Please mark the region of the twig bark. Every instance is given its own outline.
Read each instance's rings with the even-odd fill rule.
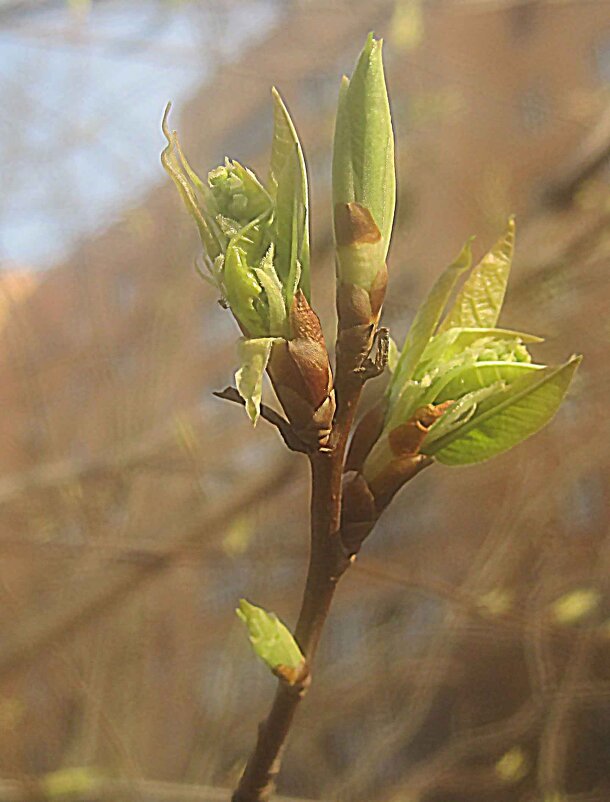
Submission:
[[[310,457],[312,478],[311,519],[311,546],[308,572],[301,609],[295,632],[295,637],[310,667],[313,660],[339,578],[349,564],[342,548],[339,534],[342,472],[346,438],[327,452],[318,452]],[[293,687],[280,679],[272,707],[268,716],[259,726],[257,742],[231,802],[265,802],[272,793],[284,746],[300,700],[306,689],[306,684]]]
[[[342,482],[346,448],[362,389],[367,377],[345,367],[338,362],[335,389],[337,393],[337,409],[329,448],[310,454],[311,474],[311,541],[309,565],[301,609],[295,631],[295,637],[307,661],[308,677],[339,578],[350,565],[350,560],[344,549],[340,535]],[[276,777],[279,771],[283,750],[299,703],[307,688],[306,683],[293,688],[280,679],[272,707],[268,716],[259,726],[257,741],[231,802],[266,802],[272,794]]]

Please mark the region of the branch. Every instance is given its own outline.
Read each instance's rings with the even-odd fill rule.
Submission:
[[[346,438],[333,450],[310,455],[312,475],[311,522],[311,547],[308,574],[300,613],[295,632],[295,637],[310,669],[312,664],[339,578],[349,565],[349,559],[345,556],[339,536],[342,472]],[[304,697],[304,688],[297,693],[284,682],[280,680],[270,714],[259,726],[257,742],[231,802],[266,802],[271,796],[280,767],[282,754],[299,702]]]

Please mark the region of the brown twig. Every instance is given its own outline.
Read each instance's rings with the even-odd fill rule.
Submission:
[[[295,637],[310,667],[313,660],[338,580],[350,563],[343,551],[339,534],[341,499],[341,482],[348,429],[334,441],[333,448],[310,456],[312,480],[311,517],[311,544],[309,566],[301,610],[295,631]],[[267,718],[260,724],[257,741],[231,802],[263,802],[269,798],[273,790],[275,778],[279,770],[282,752],[300,700],[304,695],[280,680],[271,710]]]
[[[313,661],[339,578],[350,565],[350,560],[344,549],[340,533],[341,515],[342,481],[347,444],[364,383],[370,376],[357,367],[343,363],[339,354],[335,386],[337,406],[329,447],[310,454],[311,474],[311,540],[309,566],[301,609],[295,631],[295,636],[310,668]],[[269,716],[259,726],[257,742],[231,802],[265,802],[271,795],[280,766],[282,754],[299,702],[304,694],[304,687],[295,693],[295,689],[280,680]]]

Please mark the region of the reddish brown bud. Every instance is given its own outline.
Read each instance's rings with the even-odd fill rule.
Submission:
[[[347,554],[351,555],[358,552],[364,540],[375,525],[378,515],[374,498],[363,476],[355,471],[345,474],[343,482],[341,529],[341,539]]]
[[[417,410],[407,422],[396,427],[379,439],[364,463],[363,471],[375,500],[377,508],[380,512],[391,500],[398,490],[424,467],[432,462],[431,458],[421,454],[420,450],[431,426],[444,412],[452,402],[448,401],[438,405],[427,405]]]
[[[292,339],[309,339],[324,345],[324,338],[322,328],[318,317],[309,304],[303,292],[299,289],[295,294],[290,312],[290,320]]]
[[[338,349],[338,364],[342,374],[357,371],[370,352],[387,287],[387,269],[384,256],[384,244],[379,230],[369,210],[358,203],[342,203],[335,206],[336,255],[338,283],[337,292],[337,308],[339,324]]]
[[[399,458],[391,462],[369,485],[374,496],[379,514],[388,505],[394,496],[403,486],[408,481],[433,461],[429,456],[419,454]]]
[[[337,308],[340,330],[345,330],[360,325],[370,326],[374,319],[371,302],[370,293],[363,288],[353,284],[341,284],[337,289]]]
[[[293,428],[302,441],[312,447],[325,445],[330,434],[335,407],[330,364],[319,319],[308,303],[302,292],[297,291],[290,316],[292,339],[279,341],[273,344],[268,367],[268,372],[277,395]]]
[[[381,435],[388,403],[387,398],[384,398],[368,410],[358,423],[355,429],[349,448],[345,465],[345,471],[360,471],[365,460],[373,446]]]

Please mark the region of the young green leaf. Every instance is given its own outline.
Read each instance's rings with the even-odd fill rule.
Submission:
[[[223,216],[236,221],[239,228],[271,212],[272,200],[253,172],[236,161],[227,158],[223,164],[209,172],[208,177],[209,188],[214,199],[219,213]]]
[[[277,617],[274,613],[269,613],[241,598],[236,614],[248,629],[249,638],[255,652],[269,667],[273,671],[284,669],[295,670],[299,669],[304,665],[305,659],[299,647],[290,631]]]
[[[544,368],[532,371],[512,384],[505,390],[492,396],[481,403],[473,417],[463,425],[430,444],[424,444],[423,451],[446,465],[466,465],[486,460],[513,447],[538,431],[552,419],[565,395],[582,357],[574,357],[558,368]]]
[[[294,278],[300,265],[300,287],[310,301],[310,275],[308,191],[306,169],[303,153],[296,130],[285,105],[277,90],[273,89],[274,111],[274,128],[269,181],[269,192],[276,202],[276,268],[279,276],[285,287],[295,286]],[[286,298],[287,307],[291,308],[292,296]]]
[[[262,289],[253,270],[249,268],[239,237],[234,237],[227,248],[224,264],[223,277],[223,283],[227,301],[233,314],[241,325],[242,329],[250,335],[255,337],[266,333],[266,322],[259,311],[254,305],[262,293]]]
[[[465,272],[469,270],[472,262],[471,239],[466,242],[457,258],[446,269],[436,281],[424,302],[420,307],[410,328],[397,365],[392,382],[389,389],[391,395],[393,388],[412,377],[426,347],[434,333],[451,294],[460,276]]]
[[[514,218],[510,218],[506,232],[473,270],[460,291],[451,309],[439,329],[440,333],[452,327],[494,327],[498,319],[503,302],[512,261],[515,236],[515,225]]]
[[[382,235],[385,259],[389,245],[395,211],[396,187],[394,156],[394,141],[389,103],[385,81],[382,57],[382,40],[375,40],[370,33],[360,55],[351,80],[343,79],[340,94],[333,149],[333,205],[357,202],[369,210]]]
[[[421,375],[439,363],[449,361],[457,356],[465,350],[472,347],[479,341],[486,341],[491,344],[512,341],[516,349],[522,350],[522,345],[542,342],[542,338],[522,332],[507,329],[491,328],[452,328],[432,338],[426,347],[415,372],[416,377]],[[528,362],[526,351],[523,355]]]
[[[539,365],[528,362],[512,362],[495,361],[491,362],[476,362],[472,364],[467,364],[460,370],[453,372],[449,381],[442,383],[433,400],[436,404],[447,400],[458,399],[468,393],[499,383],[504,386],[508,386],[523,377],[538,371],[544,370],[544,366]]]
[[[241,366],[235,375],[236,386],[239,393],[246,403],[246,411],[254,426],[260,414],[260,406],[262,394],[262,379],[269,360],[272,344],[276,338],[270,337],[247,339],[240,340],[239,347]]]

